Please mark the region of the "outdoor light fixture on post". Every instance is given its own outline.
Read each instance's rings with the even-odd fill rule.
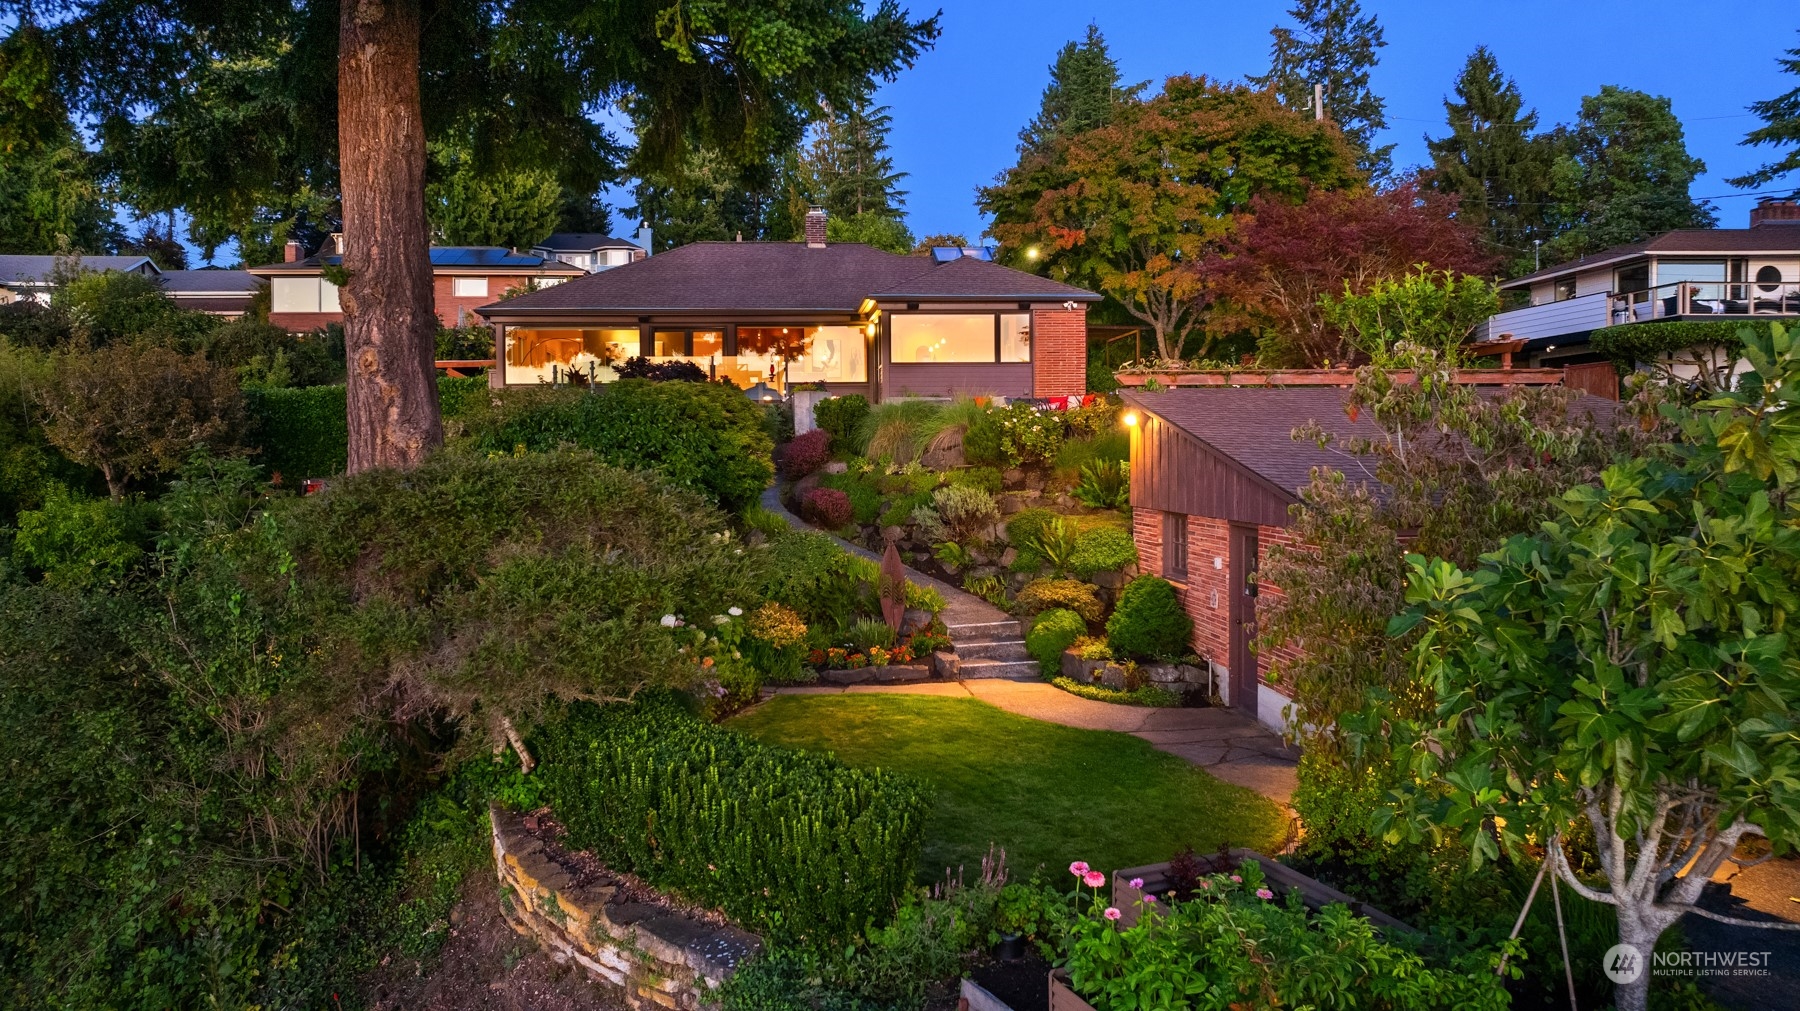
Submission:
[[[781,393],[765,382],[759,381],[745,390],[745,395],[751,400],[765,403],[779,401],[781,397]]]

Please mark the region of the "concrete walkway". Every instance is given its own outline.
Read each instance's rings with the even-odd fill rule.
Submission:
[[[1222,781],[1246,787],[1287,807],[1294,789],[1297,755],[1279,736],[1243,714],[1225,708],[1155,708],[1121,705],[1080,698],[1046,683],[987,679],[952,682],[924,682],[906,685],[804,686],[775,689],[784,694],[891,693],[975,698],[1015,714],[1072,727],[1128,733],[1195,764]]]

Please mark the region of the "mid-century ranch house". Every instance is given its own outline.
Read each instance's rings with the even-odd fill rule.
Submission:
[[[862,393],[873,401],[909,396],[994,395],[1013,397],[1078,395],[1085,391],[1086,307],[1100,295],[993,263],[976,250],[934,250],[932,255],[897,255],[856,243],[826,243],[824,212],[809,212],[806,242],[698,242],[477,310],[494,326],[498,365],[488,373],[495,387],[614,377],[608,363],[639,355],[658,361],[687,360],[748,390],[762,383],[773,394],[799,384],[817,384],[832,394]]]
[[[1524,342],[1521,352],[1531,366],[1557,367],[1599,359],[1588,347],[1589,334],[1602,327],[1665,320],[1744,320],[1800,317],[1800,200],[1766,198],[1750,211],[1748,229],[1680,229],[1548,267],[1500,284],[1502,291],[1529,295],[1530,305],[1493,315],[1476,337],[1497,340],[1506,335]]]
[[[138,255],[106,256],[76,256],[0,254],[0,304],[23,300],[47,303],[64,270],[72,269],[82,272],[114,271],[137,274],[157,280],[173,301],[184,308],[232,319],[248,311],[265,282],[245,271],[208,267],[191,270],[160,270],[149,257]]]
[[[429,251],[433,274],[435,312],[441,324],[447,327],[479,324],[473,310],[514,289],[533,285],[548,287],[587,274],[585,269],[532,253],[522,253],[498,247],[470,246],[432,246]],[[323,276],[326,267],[342,264],[342,235],[333,233],[323,251],[308,256],[297,241],[287,243],[285,262],[249,268],[249,272],[268,281],[271,286],[270,322],[296,333],[343,321],[338,288]]]
[[[1366,414],[1355,420],[1346,415],[1347,388],[1340,386],[1213,386],[1122,393],[1131,435],[1131,494],[1133,533],[1141,571],[1169,579],[1194,623],[1193,648],[1211,662],[1216,686],[1228,706],[1240,708],[1274,729],[1284,729],[1292,688],[1265,680],[1271,654],[1254,652],[1258,609],[1281,596],[1281,588],[1256,578],[1272,546],[1294,543],[1289,508],[1297,503],[1314,467],[1332,467],[1356,478],[1354,466],[1342,451],[1291,437],[1294,429],[1315,421],[1341,445],[1354,437],[1380,439],[1381,431]],[[1584,395],[1574,409],[1594,418],[1611,418],[1612,402]],[[1292,645],[1273,651],[1276,657],[1292,657]]]

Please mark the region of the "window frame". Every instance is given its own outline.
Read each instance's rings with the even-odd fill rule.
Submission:
[[[902,310],[886,312],[883,329],[887,345],[886,357],[889,364],[909,366],[1024,365],[1031,365],[1035,332],[1035,315],[1031,310],[1014,308],[971,311],[950,309]],[[992,345],[989,359],[925,362],[900,360],[894,355],[897,342],[894,331],[894,322],[900,319],[930,316],[991,317]],[[1027,321],[1028,334],[1025,341],[1026,359],[1018,361],[1010,361],[1002,357],[1003,351],[1002,318],[1009,316],[1024,316]]]
[[[452,276],[452,297],[459,298],[488,297],[490,289],[490,278],[483,276]],[[463,284],[479,282],[481,291],[462,291]]]
[[[1189,576],[1188,563],[1188,518],[1186,514],[1164,511],[1162,515],[1161,545],[1163,577],[1171,582],[1186,582]]]

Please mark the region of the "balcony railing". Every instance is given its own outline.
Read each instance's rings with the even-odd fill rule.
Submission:
[[[1608,325],[1608,293],[1601,292],[1570,299],[1526,307],[1496,314],[1472,335],[1474,340],[1495,340],[1504,337],[1527,339],[1559,337],[1566,334],[1583,333]]]
[[[1800,315],[1800,283],[1721,282],[1671,282],[1670,283],[1644,290],[1618,294],[1610,297],[1608,316],[1613,325],[1682,316],[1703,316]]]

